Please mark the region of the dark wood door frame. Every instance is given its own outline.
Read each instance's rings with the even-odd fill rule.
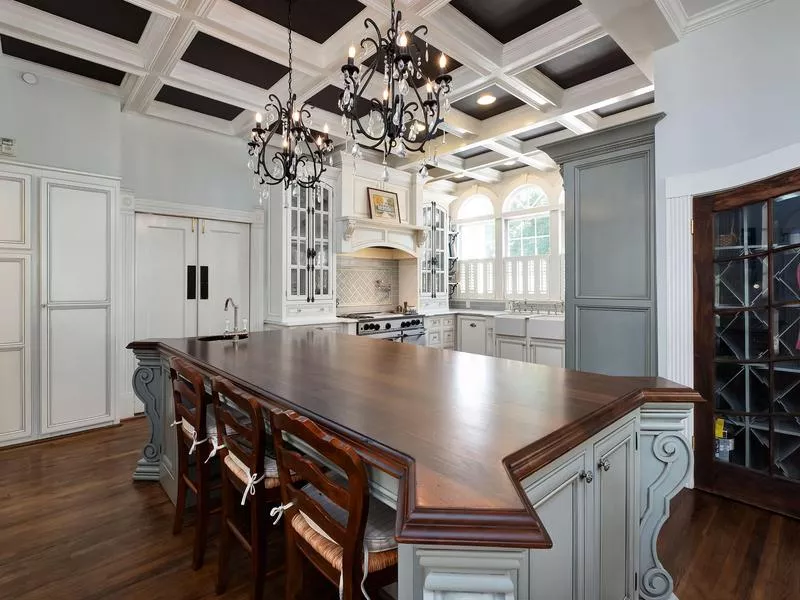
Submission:
[[[777,478],[743,467],[714,461],[714,280],[713,249],[714,245],[713,212],[732,209],[758,202],[763,202],[800,189],[800,168],[734,189],[695,197],[693,209],[694,225],[693,252],[694,306],[694,387],[708,401],[695,407],[695,484],[697,488],[800,519],[800,484]],[[768,205],[768,222],[772,231],[772,205]],[[773,440],[770,436],[770,465],[773,461]],[[772,280],[773,267],[770,263],[769,279]],[[769,337],[771,344],[772,336],[771,317]]]

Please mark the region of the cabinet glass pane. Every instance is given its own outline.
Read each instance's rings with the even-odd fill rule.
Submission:
[[[800,415],[800,362],[779,362],[774,364],[773,383],[773,411],[776,413],[788,413]]]
[[[300,237],[306,237],[307,233],[306,224],[307,213],[304,211],[298,213],[298,230],[297,235]]]
[[[715,367],[715,410],[754,413],[768,412],[770,404],[769,366],[765,364],[717,363]]]
[[[774,418],[773,430],[773,448],[774,458],[773,471],[775,475],[800,482],[800,417]]]
[[[768,233],[767,203],[763,202],[739,208],[719,212],[714,215],[714,250],[715,258],[726,259],[762,252],[767,249]]]
[[[722,358],[730,358],[742,360],[751,360],[769,356],[769,338],[768,311],[744,311],[742,312],[720,314],[716,315],[716,329],[715,333],[716,351],[716,356]]]
[[[774,253],[772,258],[773,262],[774,275],[773,280],[773,303],[796,302],[800,303],[800,249],[797,248]]]
[[[290,294],[295,297],[298,293],[298,269],[290,269]]]
[[[715,456],[716,460],[746,467],[760,471],[768,471],[770,462],[769,419],[764,417],[723,416],[725,438],[717,441]]]
[[[767,256],[748,259],[720,262],[714,264],[715,278],[715,307],[720,308],[733,308],[765,305],[768,301],[768,281],[769,273]]]
[[[785,306],[773,310],[773,318],[774,354],[778,357],[791,357],[800,356],[800,305],[796,306]]]
[[[773,220],[774,224],[773,233],[773,247],[777,247],[796,244],[800,244],[800,192],[794,192],[780,197],[773,200]]]
[[[290,265],[295,266],[299,264],[298,245],[298,241],[292,241],[290,245]]]
[[[296,210],[291,210],[290,223],[290,235],[295,238],[298,234],[298,214]]]

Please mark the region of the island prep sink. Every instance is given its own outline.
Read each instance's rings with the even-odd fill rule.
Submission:
[[[234,334],[219,334],[217,335],[201,336],[196,338],[197,341],[205,342],[222,341],[234,341]],[[248,339],[248,333],[241,333],[237,336],[239,340]]]

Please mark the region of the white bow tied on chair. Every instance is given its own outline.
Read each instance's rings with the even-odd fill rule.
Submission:
[[[212,444],[212,449],[209,454],[209,455],[204,463],[208,463],[213,457],[217,455],[218,451],[226,447],[224,443],[222,444],[219,443],[216,437],[212,436],[210,440]]]
[[[271,509],[269,515],[274,518],[273,525],[277,525],[283,516],[285,511],[292,507],[296,502],[291,502],[287,504],[282,504]]]
[[[265,474],[259,477],[254,473],[249,476],[248,482],[243,493],[241,501],[241,505],[244,506],[247,500],[247,495],[255,495],[255,486],[264,480]]]

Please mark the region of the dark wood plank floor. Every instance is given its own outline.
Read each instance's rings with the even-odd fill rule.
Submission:
[[[191,525],[180,536],[171,536],[172,506],[158,485],[131,482],[130,476],[148,428],[142,419],[118,427],[37,445],[0,451],[0,599],[27,600],[57,598],[62,600],[127,599],[197,600],[215,598],[216,544],[212,539],[204,568],[197,573],[190,569]],[[800,599],[800,522],[698,492],[683,491],[673,503],[673,513],[659,539],[660,554],[676,581],[676,593],[681,600],[796,600]],[[249,575],[243,555],[233,569],[229,591],[222,598],[234,600],[247,599]],[[311,579],[306,597],[320,600],[337,599],[336,589],[322,581]],[[267,598],[283,598],[283,580],[279,574],[269,581]],[[276,536],[274,558],[279,562],[283,543]]]

